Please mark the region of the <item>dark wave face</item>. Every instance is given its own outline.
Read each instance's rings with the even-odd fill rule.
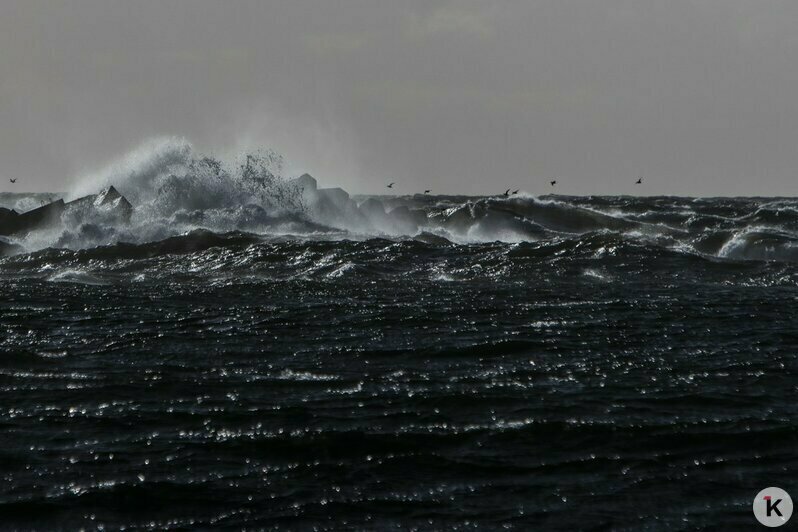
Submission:
[[[767,486],[794,487],[798,438],[795,421],[798,273],[796,261],[797,202],[785,199],[593,198],[477,198],[418,196],[380,199],[386,212],[426,213],[416,231],[402,231],[397,217],[369,217],[377,204],[353,197],[357,209],[278,214],[261,206],[195,205],[117,225],[65,222],[59,229],[5,240],[18,247],[0,261],[0,420],[2,426],[0,524],[9,529],[143,528],[412,529],[719,529],[755,527],[750,504],[758,491]]]
[[[501,527],[658,529],[748,524],[752,494],[769,485],[788,486],[795,470],[796,268],[792,263],[714,259],[652,243],[630,241],[619,233],[593,232],[532,242],[458,245],[432,239],[319,240],[199,231],[151,244],[124,244],[72,251],[51,249],[5,258],[0,265],[0,336],[4,482],[0,492],[0,510],[8,527],[53,529],[100,526],[154,528],[274,527],[278,528]]]

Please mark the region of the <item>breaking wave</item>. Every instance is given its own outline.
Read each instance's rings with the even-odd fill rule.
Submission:
[[[505,256],[538,255],[550,261],[579,257],[597,259],[614,256],[682,256],[714,261],[745,261],[798,262],[798,201],[790,199],[736,198],[534,197],[526,194],[488,197],[410,195],[369,197],[351,195],[340,188],[320,188],[313,176],[285,176],[282,156],[266,149],[227,161],[199,154],[185,140],[169,138],[151,141],[103,171],[84,179],[62,198],[68,202],[113,186],[134,207],[128,217],[109,209],[64,209],[57,223],[35,226],[0,238],[0,251],[7,255],[33,254],[13,259],[14,264],[67,255],[73,263],[89,256],[97,258],[138,259],[208,250],[270,245],[278,241],[300,243],[308,250],[311,242],[331,250],[347,248],[341,241],[364,242],[375,239],[424,247],[473,246],[502,243]],[[53,200],[55,196],[0,196],[0,207],[22,211]],[[340,277],[358,270],[356,263],[342,259],[330,270]],[[433,274],[448,280],[458,276],[440,268]],[[598,269],[587,268],[590,278],[604,278]],[[237,256],[234,260],[247,264],[251,258]]]

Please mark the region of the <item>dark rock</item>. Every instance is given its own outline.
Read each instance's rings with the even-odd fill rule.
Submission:
[[[91,195],[79,198],[66,204],[66,208],[74,214],[80,215],[87,215],[89,211],[93,210],[99,212],[114,214],[119,220],[127,222],[132,214],[133,208],[127,199],[122,196],[112,185],[110,187],[95,195]]]
[[[19,215],[16,211],[9,209],[0,207],[0,235],[9,235],[13,233],[13,230],[16,226],[17,220]]]
[[[453,245],[453,243],[445,237],[428,232],[422,232],[415,236],[413,240],[424,242],[428,244],[441,246],[448,245]]]
[[[112,186],[97,195],[94,202],[95,207],[108,211],[113,210],[115,214],[125,221],[129,221],[133,208],[127,199],[123,196]]]
[[[124,199],[122,195],[112,186],[98,193],[95,197],[94,206],[111,205],[116,203],[119,199]]]
[[[20,253],[24,251],[22,247],[18,245],[0,240],[0,257],[8,256]]]
[[[292,188],[298,193],[302,203],[303,210],[312,210],[319,200],[319,196],[317,188],[317,182],[313,177],[306,173],[299,177],[291,180],[288,183],[289,189]]]
[[[340,188],[326,188],[324,189],[318,189],[317,194],[319,201],[327,200],[338,209],[345,210],[350,202],[350,196],[346,191]]]
[[[362,215],[357,206],[345,190],[338,188],[326,188],[312,191],[308,204],[309,210],[316,219],[323,223],[334,227],[350,229],[360,229],[368,223]]]
[[[60,199],[56,201],[24,213],[20,214],[12,218],[7,226],[4,224],[0,233],[6,235],[24,233],[54,224],[60,221],[60,217],[64,210],[66,204]]]
[[[306,192],[312,191],[316,191],[318,187],[316,179],[306,173],[299,177],[290,181],[289,184],[296,186],[300,188]]]
[[[109,187],[98,194],[83,197],[66,203],[61,199],[24,213],[19,214],[12,210],[0,208],[0,235],[6,236],[16,234],[24,234],[28,232],[61,223],[63,213],[67,213],[78,222],[82,222],[89,218],[93,213],[101,212],[104,216],[109,214],[124,222],[129,221],[134,207],[113,187]]]

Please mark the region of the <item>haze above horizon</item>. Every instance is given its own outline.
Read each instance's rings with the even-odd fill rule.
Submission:
[[[199,151],[228,156],[261,146],[285,154],[288,174],[310,172],[325,186],[339,186],[353,193],[384,194],[386,182],[397,181],[397,193],[496,194],[511,186],[534,194],[728,196],[793,196],[798,194],[798,105],[796,101],[798,42],[798,4],[782,0],[759,4],[743,0],[676,1],[586,0],[487,3],[475,0],[394,2],[357,0],[231,1],[196,0],[144,3],[98,0],[62,2],[8,0],[0,6],[0,192],[67,190],[84,176],[101,170],[155,136],[185,136]],[[558,179],[555,191],[547,182]]]

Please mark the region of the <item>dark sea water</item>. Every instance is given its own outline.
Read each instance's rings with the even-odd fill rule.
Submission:
[[[150,528],[629,530],[757,528],[750,505],[759,489],[775,485],[798,494],[798,409],[798,201],[782,199],[621,198],[487,199],[418,198],[447,231],[414,235],[309,234],[277,236],[255,231],[189,230],[164,239],[127,244],[48,247],[0,259],[0,526],[5,529]]]

